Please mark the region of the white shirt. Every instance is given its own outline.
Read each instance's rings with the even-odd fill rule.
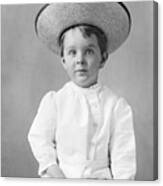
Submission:
[[[42,176],[48,167],[59,162],[59,166],[67,178],[87,178],[110,179],[134,179],[136,172],[136,153],[132,111],[126,100],[115,95],[111,90],[104,86],[98,84],[90,88],[83,88],[79,87],[72,82],[68,82],[62,89],[57,92],[53,91],[48,92],[43,98],[41,102],[37,113],[29,132],[28,137],[33,153],[39,164],[38,174]]]

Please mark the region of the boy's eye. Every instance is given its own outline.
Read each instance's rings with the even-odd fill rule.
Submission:
[[[90,55],[94,54],[94,50],[92,49],[86,49],[85,53]]]
[[[76,50],[72,50],[74,49],[70,50],[69,49],[68,54],[73,56],[76,55]]]

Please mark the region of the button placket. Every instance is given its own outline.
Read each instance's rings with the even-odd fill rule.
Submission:
[[[97,130],[99,130],[101,118],[100,99],[99,101],[100,98],[97,96],[99,96],[98,92],[91,92],[91,93],[86,95],[87,99],[88,102],[90,106],[90,110],[92,115],[93,122],[90,124],[92,124],[92,128],[94,132],[90,139],[89,144],[90,144],[88,154],[88,158],[91,162],[92,161],[95,159],[96,149],[96,144]]]
[[[94,143],[92,143],[92,139],[93,139],[99,124],[100,114],[99,100],[98,99],[97,94],[94,94],[93,96],[92,94],[89,100],[89,103],[90,105],[93,118],[94,122],[92,123],[92,127],[96,129],[94,130],[95,132],[90,142],[91,146],[90,144],[89,157],[92,161],[93,160],[95,156],[96,146],[96,144]]]

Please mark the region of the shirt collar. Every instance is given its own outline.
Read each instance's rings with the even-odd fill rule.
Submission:
[[[84,88],[79,86],[73,82],[71,81],[67,83],[69,84],[68,85],[73,89],[76,91],[82,92],[84,94],[95,94],[99,93],[102,87],[103,86],[99,83],[97,83],[88,88]]]

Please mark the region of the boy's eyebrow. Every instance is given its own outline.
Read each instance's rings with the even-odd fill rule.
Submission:
[[[96,48],[96,45],[93,44],[89,44],[88,47]]]
[[[66,50],[75,48],[75,45],[70,45],[64,48],[66,49]],[[89,44],[85,47],[96,48],[98,47],[94,44]]]
[[[72,45],[65,47],[66,50],[70,49],[74,49],[76,47],[73,45]]]

